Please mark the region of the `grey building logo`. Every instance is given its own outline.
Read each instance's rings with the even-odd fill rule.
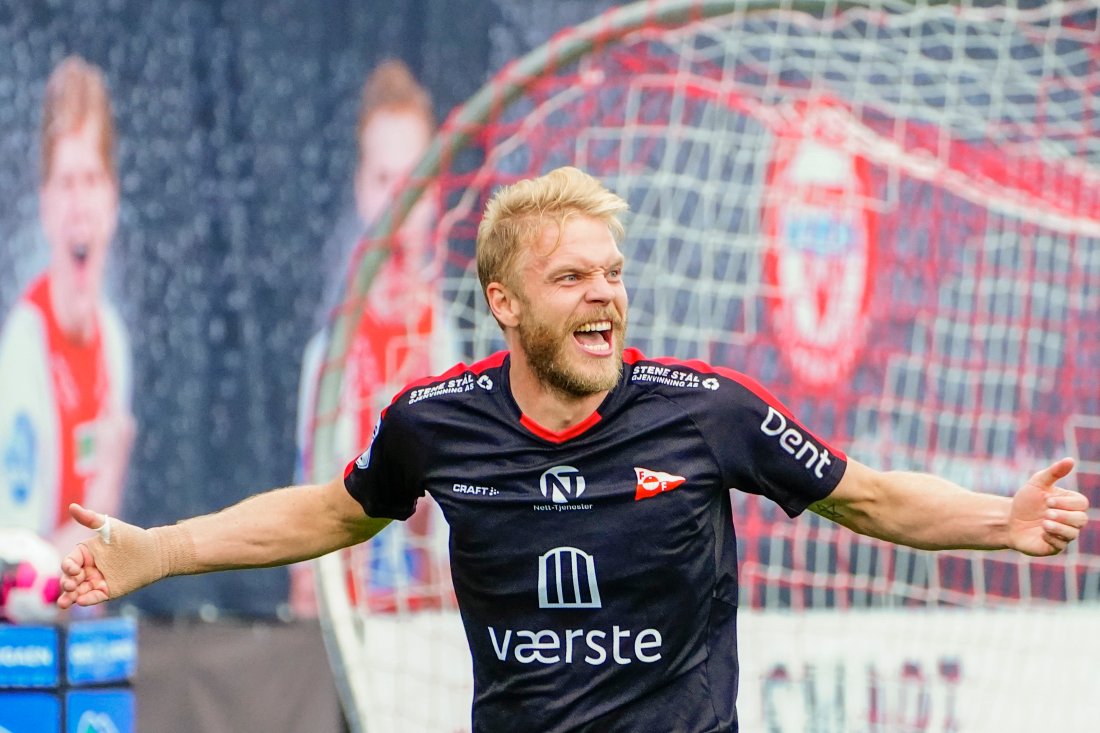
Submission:
[[[563,504],[580,497],[585,489],[585,479],[576,468],[569,466],[556,466],[543,473],[540,479],[540,489],[543,496],[551,499],[554,503]]]
[[[593,556],[574,547],[559,547],[539,556],[538,581],[539,607],[547,609],[601,608],[601,601],[597,581]]]

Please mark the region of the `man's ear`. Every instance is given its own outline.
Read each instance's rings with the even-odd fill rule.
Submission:
[[[491,282],[486,289],[486,298],[493,315],[501,326],[514,328],[518,325],[522,304],[519,298],[500,282]]]

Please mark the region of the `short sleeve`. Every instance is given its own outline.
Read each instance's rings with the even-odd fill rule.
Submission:
[[[730,488],[762,495],[774,501],[791,517],[796,516],[812,503],[826,497],[840,481],[846,468],[847,456],[810,431],[768,390],[750,378],[732,371],[721,370],[720,388],[716,390],[703,419],[705,433]]]
[[[372,517],[405,520],[414,513],[418,499],[424,495],[417,458],[419,441],[401,423],[399,416],[387,409],[378,421],[369,446],[359,457],[349,463],[345,471],[344,482],[349,494],[360,503],[366,514]]]

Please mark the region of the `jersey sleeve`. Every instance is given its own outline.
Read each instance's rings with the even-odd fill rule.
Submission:
[[[417,457],[424,454],[418,450],[419,441],[391,409],[387,409],[378,420],[373,436],[367,449],[346,467],[344,481],[346,489],[362,506],[366,514],[372,517],[405,520],[414,513],[418,499],[424,495]]]
[[[705,430],[729,487],[767,497],[776,503],[791,517],[797,516],[809,505],[827,496],[841,480],[847,464],[847,456],[809,430],[769,391],[753,379],[730,371],[715,394],[717,409],[709,410]]]

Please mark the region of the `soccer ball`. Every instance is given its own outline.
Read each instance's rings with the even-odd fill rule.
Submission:
[[[60,593],[60,555],[52,545],[30,530],[22,528],[0,528],[0,619],[16,624],[47,623],[56,620],[58,613],[56,601]]]

